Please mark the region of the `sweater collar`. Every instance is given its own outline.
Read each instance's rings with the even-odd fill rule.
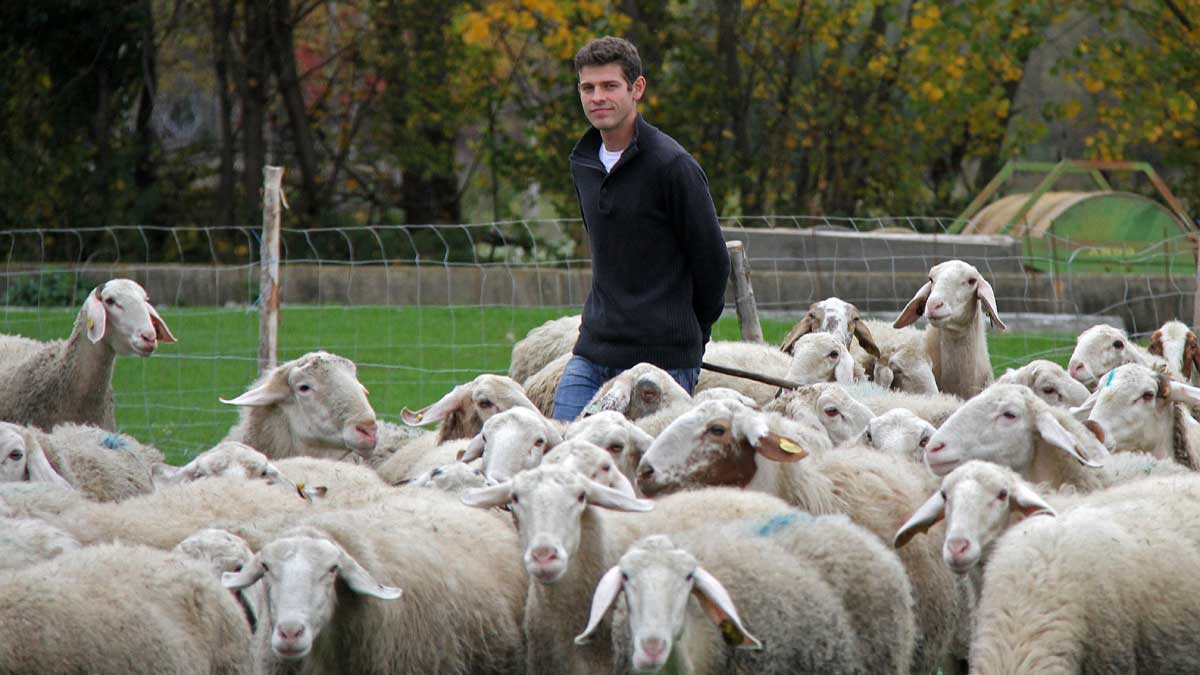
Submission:
[[[594,127],[590,127],[577,142],[571,153],[572,160],[578,158],[592,160],[597,158],[602,141],[599,130]],[[636,116],[633,136],[628,147],[623,151],[620,159],[613,169],[626,163],[639,153],[639,141],[645,137],[653,127],[646,122],[639,111]]]

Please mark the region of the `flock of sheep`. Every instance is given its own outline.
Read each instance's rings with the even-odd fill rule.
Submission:
[[[1169,322],[1142,348],[1120,331],[1100,325],[1082,333],[1067,368],[1037,360],[993,382],[985,326],[1002,327],[991,285],[969,264],[951,260],[936,266],[893,324],[863,320],[854,306],[834,297],[814,304],[780,347],[738,342],[709,343],[705,361],[794,381],[792,390],[704,370],[693,397],[652,364],[639,364],[604,385],[577,421],[549,420],[555,389],[578,333],[578,316],[547,322],[514,346],[510,376],[481,375],[393,425],[377,419],[351,360],[317,351],[268,371],[230,403],[242,412],[225,440],[182,467],[167,466],[158,450],[116,431],[111,378],[116,355],[149,355],[174,337],[136,282],[112,279],[90,293],[67,340],[49,343],[0,335],[0,672],[235,673],[957,673],[1199,673],[1200,551],[1200,432],[1192,407],[1200,405],[1200,345],[1185,324]]]

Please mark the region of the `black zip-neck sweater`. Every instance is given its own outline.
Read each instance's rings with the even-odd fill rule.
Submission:
[[[573,352],[603,366],[625,369],[644,361],[666,369],[699,367],[712,325],[721,316],[730,261],[703,170],[679,143],[649,124],[638,113],[633,140],[607,174],[598,156],[602,138],[597,128],[588,129],[570,155],[570,166],[592,252],[592,286],[584,308],[581,332]]]

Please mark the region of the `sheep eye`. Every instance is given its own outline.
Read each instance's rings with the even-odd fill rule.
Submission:
[[[1009,494],[1006,489],[1002,489],[997,495],[997,499],[1002,501],[1008,499]]]
[[[260,566],[262,570],[264,573],[268,573],[270,571],[269,566],[264,563],[260,562]]]
[[[1119,340],[1113,342],[1113,348],[1117,350],[1122,350],[1124,346],[1123,342]]]
[[[939,494],[944,502],[947,498],[945,491],[943,489],[939,491]]]
[[[431,475],[430,473],[431,478],[435,478],[439,476],[443,473],[443,471],[440,467],[432,470]]]
[[[829,352],[827,356],[831,359],[837,359],[839,355],[838,351],[836,350],[832,350],[834,351]]]
[[[1010,411],[1006,411],[1001,414],[1006,419],[1012,420],[1017,418],[1016,414]]]
[[[22,459],[24,455],[23,455],[22,451],[18,450],[14,450],[9,454],[9,458],[15,461],[18,461]]]
[[[726,431],[724,427],[717,425],[711,425],[708,429],[708,433],[714,436],[719,437],[723,436]]]
[[[1155,396],[1153,392],[1146,391],[1141,396],[1141,400],[1148,402],[1153,400]]]
[[[621,577],[624,582],[628,582],[629,578],[627,574],[625,572],[621,572]]]
[[[602,472],[608,472],[612,469],[612,465],[608,464],[602,466],[600,470]]]
[[[338,568],[338,565],[334,565],[329,568],[329,569],[327,573],[329,574],[333,574],[337,572]]]
[[[585,493],[581,492],[577,497],[577,502],[581,504],[585,502],[586,497]]]
[[[686,577],[686,581],[691,583],[694,579],[694,574],[693,572],[689,572]]]
[[[511,502],[515,504],[519,503],[519,499],[517,495],[513,493],[511,500]]]
[[[105,304],[109,306],[113,306],[116,304],[114,299],[110,297],[110,298],[105,299]]]
[[[978,279],[974,278],[970,278],[967,283],[972,286],[976,285]]]
[[[872,444],[873,442],[873,437],[870,431],[869,430],[865,432],[865,439],[867,443]]]
[[[839,415],[839,408],[832,406],[826,407],[823,411],[827,417],[835,417]]]
[[[615,443],[608,446],[607,449],[610,453],[620,453],[623,451],[624,447],[621,443]]]
[[[311,386],[307,384],[303,384],[299,385],[298,390],[303,393],[307,393],[307,392],[311,391]]]
[[[243,570],[243,566],[242,564],[238,564],[233,568],[232,572],[237,573],[242,571]]]
[[[927,435],[926,437],[922,437],[919,442],[919,447],[924,448],[926,447],[929,441],[929,437]]]
[[[1049,386],[1041,388],[1042,393],[1047,395],[1051,395],[1056,393],[1056,388]]]
[[[493,407],[494,404],[489,400],[483,399],[476,404],[481,408],[487,409]]]
[[[534,445],[536,447],[541,447],[545,445],[545,439],[541,438],[539,438],[535,440]]]

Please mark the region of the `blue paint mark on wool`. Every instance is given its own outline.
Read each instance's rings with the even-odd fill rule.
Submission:
[[[1112,381],[1115,374],[1115,369],[1111,371],[1110,371],[1107,378],[1105,385],[1106,388],[1110,386]]]
[[[811,520],[811,515],[801,512],[793,511],[769,517],[763,524],[756,527],[755,532],[758,536],[765,537],[772,536],[802,519]]]
[[[117,434],[109,434],[102,439],[101,444],[106,448],[113,450],[125,449],[127,442]]]

